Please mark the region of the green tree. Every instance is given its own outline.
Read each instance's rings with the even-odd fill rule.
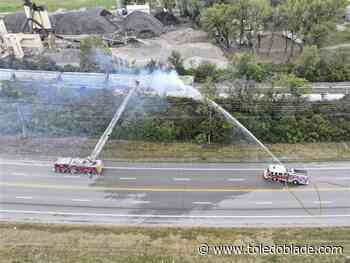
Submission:
[[[258,64],[256,60],[256,56],[252,54],[245,53],[243,54],[238,54],[233,57],[232,62],[232,66],[234,69],[234,78],[243,78],[249,80],[253,80],[257,82],[261,82],[267,77],[267,73],[264,69],[262,65]]]
[[[309,83],[306,79],[298,77],[293,74],[282,74],[279,78],[279,84],[283,87],[289,88],[288,89],[292,96],[299,98],[303,95],[306,94],[310,93],[311,89],[311,87]]]
[[[218,95],[218,90],[215,83],[211,77],[207,77],[206,81],[204,82],[201,90],[203,95],[204,95],[209,98],[213,99],[217,97],[219,94]]]
[[[288,0],[278,7],[283,15],[285,22],[285,28],[291,35],[293,39],[297,37],[302,40],[304,44],[321,46],[331,31],[336,29],[336,24],[339,18],[344,14],[344,10],[347,4],[347,0]],[[293,56],[294,44],[291,45],[291,54]]]
[[[286,2],[279,6],[280,12],[283,17],[284,23],[285,28],[288,32],[292,41],[290,52],[290,56],[294,56],[295,41],[293,40],[297,38],[299,33],[302,32],[303,26],[304,21],[300,18],[304,15],[305,10],[307,10],[307,8],[308,0],[287,0]],[[286,44],[286,52],[288,46]],[[286,40],[287,42],[287,37]]]
[[[303,51],[300,56],[296,59],[295,64],[294,70],[297,76],[300,77],[304,78],[311,82],[319,80],[320,76],[321,57],[320,54],[319,49],[315,46],[308,46],[303,49]]]
[[[301,18],[303,22],[302,32],[301,33],[303,37],[305,44],[314,45],[320,47],[324,42],[330,32],[336,30],[336,25],[340,17],[342,17],[345,11],[345,7],[347,6],[348,2],[347,0],[308,0],[305,9]]]
[[[321,67],[321,76],[324,78],[323,81],[337,82],[338,81],[348,81],[350,78],[350,51],[346,50],[339,49],[334,51],[325,51],[322,56]]]
[[[266,0],[249,0],[245,2],[249,2],[248,16],[246,22],[247,25],[245,27],[247,31],[248,31],[246,35],[248,40],[248,46],[252,49],[255,54],[256,51],[256,45],[255,43],[259,36],[258,37],[259,32],[263,31],[264,30],[267,23],[267,19],[271,17],[272,13],[272,9],[268,1]],[[258,48],[260,45],[258,40],[258,42]]]
[[[80,65],[81,71],[86,72],[97,72],[101,71],[101,63],[104,63],[106,59],[111,56],[111,52],[106,43],[102,39],[101,37],[95,36],[91,36],[84,39],[80,42]]]
[[[210,77],[212,81],[216,82],[220,77],[221,73],[219,69],[215,66],[217,65],[209,62],[202,62],[199,66],[191,70],[193,75],[194,75],[194,79],[197,83],[198,82],[202,83],[206,81],[208,77]]]
[[[235,5],[227,4],[214,4],[213,6],[208,8],[202,13],[201,18],[201,24],[204,30],[208,32],[211,36],[217,39],[222,40],[226,48],[230,48],[233,40],[235,40],[238,34],[239,27],[238,26],[238,21],[239,20],[235,19],[237,11],[237,7]]]
[[[186,73],[186,71],[184,67],[184,59],[182,58],[180,53],[176,51],[172,51],[172,52],[169,58],[168,57],[168,62],[175,71],[180,75],[185,75]]]

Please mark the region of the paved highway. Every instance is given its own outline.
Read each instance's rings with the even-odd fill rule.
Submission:
[[[312,184],[308,186],[289,186],[263,181],[261,175],[264,164],[140,164],[108,163],[103,177],[93,178],[82,176],[58,175],[52,172],[51,163],[47,162],[8,160],[0,159],[0,219],[5,220],[48,222],[91,223],[143,225],[200,226],[301,226],[329,225],[340,226],[350,226],[350,163],[307,164],[309,165],[295,164],[299,168],[306,168],[311,176]]]

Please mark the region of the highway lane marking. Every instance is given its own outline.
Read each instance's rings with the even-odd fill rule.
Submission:
[[[87,199],[72,199],[73,202],[91,202],[91,200]]]
[[[198,201],[196,202],[192,202],[192,204],[199,205],[211,205],[212,203],[212,202]]]
[[[30,196],[17,196],[14,198],[18,199],[31,200],[34,198]]]
[[[260,202],[254,202],[254,204],[259,205],[271,205],[274,203],[270,201],[262,201]]]
[[[262,171],[263,169],[264,168],[259,169],[255,168],[250,169],[246,168],[247,169],[233,168],[195,168],[175,167],[105,167],[105,169],[116,170],[143,170],[148,171],[146,170],[153,171]]]
[[[150,201],[136,200],[132,201],[129,203],[138,204],[149,204],[152,202]]]
[[[326,214],[318,215],[234,215],[236,216],[230,215],[164,215],[156,214],[158,215],[148,214],[110,214],[88,213],[61,212],[55,211],[46,211],[24,210],[13,210],[1,209],[0,213],[6,213],[29,214],[51,215],[54,216],[83,216],[112,217],[123,218],[121,217],[128,218],[179,218],[198,219],[202,218],[203,219],[225,219],[248,218],[344,218],[350,218],[350,214],[330,214],[324,215]]]
[[[11,175],[18,176],[29,176],[27,174],[23,173],[14,172],[12,173],[11,174]]]
[[[174,181],[191,181],[191,178],[173,178]]]
[[[333,179],[338,180],[350,180],[350,177],[336,177]]]
[[[30,184],[24,183],[25,184],[14,183],[10,183],[0,182],[0,186],[14,187],[29,188],[41,188],[63,190],[77,190],[100,191],[107,191],[136,192],[312,192],[317,191],[313,188],[283,188],[277,189],[255,188],[236,188],[232,189],[228,188],[146,188],[138,187],[140,188],[124,187],[95,187],[83,186],[61,185],[39,184]],[[340,192],[346,192],[350,191],[350,187],[329,187],[327,188],[318,188],[318,191],[331,192],[329,191]]]
[[[246,179],[244,178],[229,178],[228,181],[231,182],[235,182],[246,181]]]
[[[137,179],[138,178],[132,177],[121,177],[118,179],[126,181],[133,181]]]
[[[334,202],[332,201],[315,201],[312,203],[319,204],[331,204]]]

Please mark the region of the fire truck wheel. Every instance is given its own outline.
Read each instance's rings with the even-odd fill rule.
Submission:
[[[75,175],[78,174],[79,170],[78,172],[78,169],[74,168],[71,169],[71,174]]]

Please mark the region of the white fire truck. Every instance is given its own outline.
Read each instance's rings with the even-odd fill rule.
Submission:
[[[270,180],[283,183],[289,183],[297,185],[305,185],[309,184],[310,179],[309,178],[306,170],[298,170],[293,168],[289,169],[282,165],[270,165],[269,167],[264,170],[263,177],[266,180]]]

